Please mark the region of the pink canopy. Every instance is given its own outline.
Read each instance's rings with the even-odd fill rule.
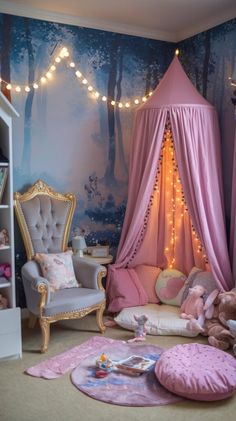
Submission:
[[[160,264],[159,256],[163,254],[163,243],[160,236],[155,235],[156,227],[160,226],[166,209],[159,210],[158,218],[149,210],[151,197],[157,175],[157,165],[160,158],[163,139],[167,118],[170,122],[172,132],[176,159],[185,199],[193,226],[196,231],[205,250],[211,270],[221,291],[232,289],[233,284],[226,239],[223,202],[219,129],[216,111],[197,91],[185,73],[176,55],[165,75],[149,99],[136,112],[131,146],[128,197],[127,208],[117,255],[116,263],[109,267],[107,287],[108,299],[112,303],[114,291],[113,282],[118,268],[134,267],[139,264],[148,264],[154,266]],[[188,274],[191,266],[197,266],[194,255],[186,257],[187,246],[185,238],[185,244],[179,246],[178,251],[181,270]]]
[[[235,282],[235,288],[236,286],[236,212],[235,214],[236,206],[236,130],[235,128],[234,146],[234,150],[233,169],[232,192],[231,209],[231,216],[230,237],[230,255],[232,267],[233,275]]]

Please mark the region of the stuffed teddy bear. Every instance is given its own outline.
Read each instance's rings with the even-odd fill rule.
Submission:
[[[181,305],[181,313],[180,317],[184,319],[188,319],[189,321],[186,326],[190,330],[197,333],[204,332],[204,323],[206,318],[212,318],[214,308],[213,303],[215,299],[219,292],[217,289],[213,290],[208,297],[207,296],[207,290],[201,285],[196,285],[190,289],[188,295]],[[206,301],[203,301],[206,297]]]
[[[226,350],[235,345],[235,330],[233,333],[233,329],[229,329],[228,321],[230,321],[231,325],[235,325],[233,323],[236,319],[236,290],[230,290],[232,291],[221,293],[219,294],[214,304],[214,312],[213,317],[209,320],[205,320],[204,330],[204,334],[208,336],[208,342],[213,346],[222,350]]]

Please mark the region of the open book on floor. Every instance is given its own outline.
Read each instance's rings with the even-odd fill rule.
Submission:
[[[132,355],[132,356],[114,363],[114,369],[125,374],[134,375],[139,375],[150,370],[155,364],[157,360],[147,358],[140,356],[136,355]]]

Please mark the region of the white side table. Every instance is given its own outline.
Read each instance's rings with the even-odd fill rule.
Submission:
[[[110,264],[113,260],[113,256],[109,254],[107,257],[92,257],[91,255],[83,254],[85,255],[81,258],[83,258],[87,260],[92,261],[99,264],[104,265]]]

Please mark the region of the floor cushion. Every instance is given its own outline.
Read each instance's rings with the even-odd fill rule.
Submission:
[[[148,303],[160,303],[160,300],[157,295],[155,290],[156,282],[158,277],[161,272],[161,269],[155,266],[153,266],[141,264],[137,266],[133,269],[135,270],[142,285],[147,294],[148,298]]]
[[[195,343],[178,345],[164,352],[161,356],[155,368],[155,373],[160,383],[168,390],[180,396],[195,400],[210,401],[220,400],[231,396],[236,390],[236,359],[227,353],[208,345],[204,345]]]
[[[180,307],[172,306],[164,304],[147,304],[143,306],[138,306],[127,308],[122,309],[118,315],[113,319],[117,324],[126,329],[134,331],[137,324],[134,318],[134,314],[139,316],[143,314],[147,315],[148,319],[145,325],[146,333],[153,335],[174,335],[190,337],[194,337],[198,335],[198,333],[192,332],[188,329],[186,327],[188,320],[182,319],[180,317]]]

